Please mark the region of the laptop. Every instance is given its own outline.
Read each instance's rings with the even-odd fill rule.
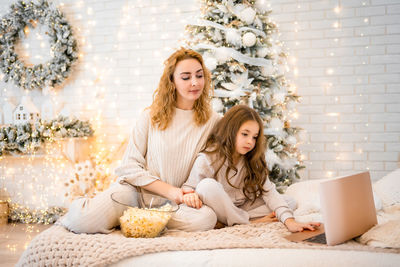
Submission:
[[[291,241],[298,242],[324,243],[324,237],[326,245],[336,245],[361,235],[377,224],[377,219],[372,190],[372,187],[369,172],[360,173],[331,179],[321,182],[319,189],[321,208],[324,224],[320,226],[317,230],[313,231],[306,230],[302,232],[293,233],[285,237],[287,239]]]

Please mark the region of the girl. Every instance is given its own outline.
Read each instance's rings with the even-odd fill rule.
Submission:
[[[110,233],[115,226],[119,225],[119,217],[123,215],[124,207],[112,201],[111,194],[117,191],[129,191],[133,201],[137,201],[137,189],[143,193],[150,192],[160,195],[181,204],[185,191],[181,187],[188,177],[196,156],[204,145],[208,135],[220,117],[211,109],[210,98],[212,92],[210,72],[205,68],[201,55],[191,50],[182,48],[171,55],[165,62],[165,67],[157,89],[154,94],[153,103],[140,115],[135,126],[122,162],[122,166],[115,170],[119,177],[118,181],[105,191],[97,195],[93,199],[81,198],[71,203],[68,213],[59,221],[68,229],[78,233]],[[189,231],[205,230],[212,229],[217,221],[215,213],[208,207],[204,206],[198,209],[191,208],[186,205],[180,205],[180,209],[176,212],[167,225],[168,229],[177,229]]]
[[[215,127],[207,140],[205,149],[198,156],[187,181],[183,186],[186,190],[195,189],[197,192],[185,194],[183,201],[190,207],[201,208],[203,203],[213,209],[217,216],[218,221],[229,226],[236,224],[248,224],[250,219],[265,216],[264,220],[271,220],[271,215],[267,216],[273,211],[277,218],[292,232],[301,231],[305,229],[314,230],[320,223],[299,223],[294,220],[292,211],[283,197],[276,190],[274,184],[269,181],[265,157],[265,143],[263,133],[263,125],[260,117],[254,110],[244,105],[239,105],[230,109]]]

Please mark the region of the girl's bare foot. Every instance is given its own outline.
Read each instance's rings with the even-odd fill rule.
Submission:
[[[275,212],[273,212],[265,216],[256,218],[250,219],[250,223],[256,223],[273,222],[277,222],[278,220],[275,215]]]
[[[220,229],[225,227],[226,226],[222,223],[218,221],[217,222],[214,228],[215,229]]]

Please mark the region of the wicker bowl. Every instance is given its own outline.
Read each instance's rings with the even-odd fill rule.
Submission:
[[[150,238],[159,236],[166,226],[172,216],[180,207],[174,202],[162,197],[155,195],[138,193],[138,201],[132,200],[131,197],[132,192],[115,192],[111,194],[112,200],[119,204],[127,207],[120,219],[121,232],[127,237],[142,238]]]

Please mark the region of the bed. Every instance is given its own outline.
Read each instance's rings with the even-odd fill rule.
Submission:
[[[400,169],[398,169],[373,184],[375,201],[378,217],[378,224],[362,236],[337,246],[316,245],[290,242],[283,237],[289,233],[285,227],[279,222],[242,225],[215,230],[193,233],[178,231],[167,231],[160,237],[152,239],[143,239],[125,238],[118,230],[108,235],[100,234],[75,234],[68,231],[56,224],[34,238],[19,260],[17,266],[155,266],[263,266],[267,265],[284,266],[399,266],[400,258]],[[317,193],[318,180],[297,183],[289,187],[286,193],[295,198],[298,203],[298,207],[295,211],[295,216],[299,221],[322,220]]]

